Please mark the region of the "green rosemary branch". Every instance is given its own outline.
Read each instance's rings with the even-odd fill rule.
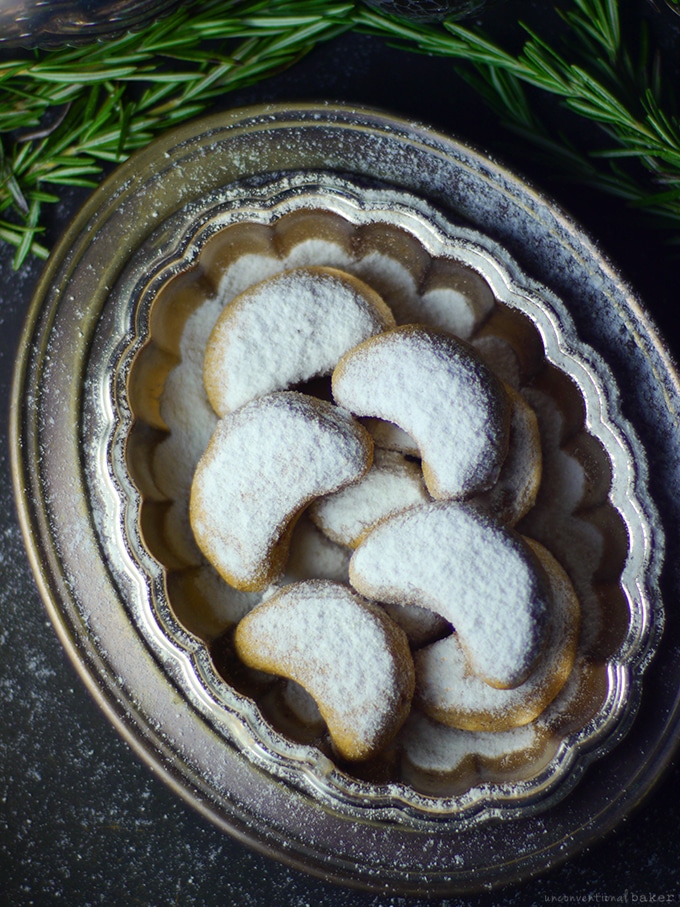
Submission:
[[[211,0],[198,4],[182,4],[175,12],[141,32],[127,34],[108,42],[17,56],[0,63],[0,239],[15,245],[14,268],[19,268],[29,253],[45,258],[48,250],[39,242],[41,206],[59,200],[50,189],[64,185],[94,187],[106,162],[120,162],[161,132],[204,111],[215,97],[250,84],[292,64],[313,47],[351,27],[353,3],[318,0]]]
[[[122,161],[135,149],[145,146],[155,135],[204,111],[217,96],[272,75],[295,62],[316,45],[350,29],[372,34],[411,51],[447,57],[524,143],[531,143],[564,175],[616,195],[641,208],[680,238],[680,123],[673,98],[666,94],[660,61],[639,21],[632,30],[641,36],[635,52],[625,43],[619,13],[631,9],[615,0],[563,0],[562,27],[554,47],[529,27],[520,52],[508,50],[485,34],[450,21],[438,26],[413,23],[376,12],[356,0],[208,0],[182,5],[170,15],[141,31],[101,44],[16,55],[0,63],[0,239],[13,245],[17,269],[31,252],[44,258],[48,252],[40,242],[42,206],[56,202],[61,186],[95,186],[105,165]],[[538,93],[557,98],[577,123],[588,119],[602,138],[596,147],[557,132],[542,120],[533,102]]]
[[[449,21],[440,27],[414,25],[367,9],[357,15],[354,27],[387,38],[400,47],[453,59],[458,73],[474,87],[510,128],[526,142],[534,144],[561,174],[618,196],[654,215],[657,224],[676,231],[680,231],[680,123],[673,98],[663,93],[659,56],[652,54],[643,23],[636,23],[641,45],[636,59],[623,41],[618,0],[571,0],[572,8],[561,14],[565,24],[562,52],[524,25],[527,38],[519,54],[510,53],[481,33]],[[572,114],[598,125],[605,145],[581,150],[565,134],[556,135],[549,125],[543,123],[530,103],[527,90],[557,97]]]

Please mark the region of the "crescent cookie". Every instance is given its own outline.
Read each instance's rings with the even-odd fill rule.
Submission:
[[[550,730],[536,722],[502,732],[471,732],[452,728],[432,720],[414,709],[400,735],[403,757],[403,769],[407,778],[421,789],[424,784],[427,791],[431,784],[436,792],[441,791],[441,781],[468,784],[488,775],[498,779],[526,779],[527,769],[535,759],[540,759],[550,739]]]
[[[408,643],[403,632],[378,606],[363,599],[346,585],[317,580],[289,585],[251,611],[238,625],[235,634],[235,648],[242,661],[250,667],[294,680],[311,695],[326,723],[336,751],[347,760],[364,760],[378,752],[395,736],[408,715],[414,688],[414,670]]]
[[[305,267],[285,271],[256,284],[235,297],[218,318],[207,343],[204,364],[204,383],[209,400],[217,415],[223,416],[259,396],[285,389],[322,375],[329,375],[342,355],[360,342],[395,324],[392,314],[377,292],[357,278],[336,269],[325,267]]]
[[[452,727],[473,731],[505,731],[528,723],[541,714],[563,687],[573,667],[578,639],[580,608],[572,585],[563,569],[546,549],[531,540],[526,540],[544,566],[551,588],[552,606],[549,618],[546,644],[537,666],[524,683],[511,690],[496,689],[469,671],[462,646],[455,633],[418,651],[414,657],[416,669],[416,704],[430,717]]]
[[[230,585],[245,591],[261,591],[281,574],[285,566],[292,530],[298,517],[310,501],[360,479],[371,466],[373,448],[370,436],[348,413],[329,403],[292,391],[276,393],[256,399],[220,420],[194,475],[190,497],[190,521],[198,545],[204,555]]]
[[[344,355],[333,372],[332,383],[334,400],[358,416],[380,418],[396,424],[414,439],[420,450],[424,478],[429,492],[436,499],[463,499],[490,488],[497,479],[508,450],[511,406],[503,385],[483,363],[470,346],[447,332],[415,325],[404,325],[366,340]]]
[[[378,601],[420,605],[433,611],[448,620],[456,631],[470,669],[491,685],[501,688],[517,687],[531,673],[545,645],[550,604],[550,587],[543,568],[532,549],[521,536],[468,505],[438,501],[408,509],[387,519],[370,532],[355,551],[350,562],[350,582],[361,594]]]
[[[382,519],[405,508],[431,500],[424,485],[419,465],[395,452],[376,448],[373,466],[360,481],[335,493],[316,500],[309,508],[310,518],[331,540],[351,548],[356,548],[365,534]]]

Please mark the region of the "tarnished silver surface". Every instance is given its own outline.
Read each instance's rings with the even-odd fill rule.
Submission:
[[[635,300],[562,215],[489,161],[436,134],[365,111],[310,106],[239,111],[188,127],[133,159],[88,203],[55,255],[38,292],[26,332],[26,352],[17,369],[14,400],[14,450],[17,494],[30,555],[52,618],[81,673],[115,724],[171,785],[232,834],[293,865],[351,884],[405,893],[467,891],[522,877],[561,859],[615,821],[615,795],[605,782],[597,792],[575,783],[594,760],[603,761],[633,722],[645,665],[658,643],[663,618],[658,586],[664,534],[647,488],[646,456],[635,431],[621,413],[616,381],[598,353],[579,339],[559,292],[564,269],[590,306],[587,323],[605,303],[611,332],[629,331],[646,355],[631,368],[652,370],[640,393],[673,395],[677,380]],[[145,337],[148,307],[157,287],[194,260],[203,243],[231,218],[269,220],[278,210],[318,203],[337,208],[349,219],[379,218],[408,225],[428,248],[449,250],[485,275],[500,300],[529,314],[540,330],[548,358],[574,378],[586,399],[589,431],[602,440],[614,464],[612,498],[630,533],[630,552],[623,575],[633,615],[625,642],[609,667],[609,695],[603,712],[568,738],[542,775],[527,786],[478,787],[461,797],[438,800],[417,795],[404,786],[374,787],[351,780],[316,752],[273,734],[254,709],[215,676],[204,646],[178,626],[166,603],[162,571],[143,545],[138,526],[139,499],[127,475],[125,447],[130,425],[126,383],[133,355]],[[540,284],[526,275],[527,264],[549,251],[550,263]],[[531,250],[521,268],[503,247],[529,243]],[[269,173],[318,169],[324,176],[284,177],[270,184]],[[431,202],[475,226],[456,227]],[[355,188],[365,179],[389,184],[388,190]],[[355,186],[331,175],[332,171],[351,173]],[[596,323],[590,341],[597,340],[602,324]]]
[[[431,22],[441,21],[445,19],[457,19],[472,15],[481,11],[487,4],[487,0],[368,0],[369,5],[387,13],[400,16],[414,21]]]
[[[128,30],[139,28],[171,10],[175,3],[163,0],[89,0],[4,0],[0,5],[0,47],[52,47],[62,44],[80,44],[118,35]]]

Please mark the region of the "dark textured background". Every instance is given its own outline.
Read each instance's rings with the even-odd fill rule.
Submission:
[[[282,867],[230,840],[176,797],[128,749],[92,702],[59,644],[35,588],[15,519],[6,442],[0,449],[0,900],[2,907],[25,905],[219,905],[226,907],[414,907],[427,902],[370,895],[333,887]],[[453,72],[451,62],[389,49],[382,40],[349,35],[319,49],[285,74],[223,99],[222,108],[266,101],[327,100],[370,105],[438,128],[493,155],[553,197],[582,224],[640,294],[676,357],[680,352],[680,334],[676,325],[678,254],[612,198],[560,183],[548,169],[537,166]],[[430,901],[434,905],[538,905],[550,903],[680,903],[680,766],[676,761],[640,808],[607,837],[568,863],[533,881],[477,898]],[[20,329],[41,266],[30,261],[19,274],[12,272],[10,250],[0,247],[0,403],[4,434],[8,420],[8,394]],[[51,217],[48,240],[53,241],[87,194],[71,191]],[[652,24],[663,21],[661,35],[671,63],[680,56],[680,40],[674,19],[661,19],[647,6]],[[502,20],[486,16],[491,28],[510,22],[516,15],[541,16],[539,4],[506,1]],[[549,101],[547,113],[559,120],[559,106]]]

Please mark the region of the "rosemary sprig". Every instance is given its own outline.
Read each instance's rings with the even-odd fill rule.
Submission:
[[[533,146],[536,159],[561,180],[569,180],[582,186],[605,192],[622,200],[630,206],[649,213],[651,225],[671,231],[671,236],[677,243],[680,224],[680,178],[670,173],[656,175],[660,188],[656,192],[634,174],[624,169],[613,151],[583,153],[564,132],[555,132],[538,117],[528,100],[522,86],[513,74],[491,70],[481,70],[474,74],[466,73],[461,74],[497,112],[504,125],[528,146]]]
[[[289,66],[321,41],[328,40],[352,26],[353,3],[310,0],[209,0],[199,4],[182,4],[175,12],[139,33],[129,33],[111,41],[20,56],[0,63],[0,239],[15,245],[14,268],[19,268],[30,252],[44,258],[48,250],[39,242],[41,206],[58,199],[48,189],[62,185],[95,187],[104,165],[121,161],[161,132],[204,111],[215,97],[250,84]],[[53,124],[45,124],[56,113]]]
[[[642,40],[637,60],[623,42],[618,0],[571,0],[572,8],[561,14],[566,27],[563,33],[564,48],[561,52],[525,25],[527,37],[519,53],[510,53],[481,33],[449,21],[441,27],[426,27],[396,20],[366,8],[356,18],[356,28],[385,37],[403,48],[452,58],[458,71],[523,139],[536,145],[562,174],[614,194],[654,214],[657,224],[680,231],[680,123],[672,97],[664,95],[658,56],[652,54],[641,22],[636,25]],[[570,112],[599,126],[605,145],[581,151],[564,134],[557,137],[532,109],[526,89],[557,97]]]
[[[15,246],[15,268],[32,252],[44,258],[48,252],[40,242],[42,206],[55,202],[60,186],[95,186],[105,165],[121,161],[161,132],[204,111],[217,96],[272,75],[295,62],[316,45],[350,29],[370,33],[407,50],[451,58],[454,70],[467,79],[523,142],[531,142],[562,174],[616,195],[641,208],[680,238],[680,123],[673,98],[666,94],[660,63],[640,22],[633,28],[641,37],[635,56],[624,40],[620,14],[631,15],[631,7],[616,0],[563,0],[562,25],[555,47],[528,26],[520,51],[509,50],[483,32],[450,21],[437,26],[414,23],[379,13],[355,0],[205,0],[201,3],[180,5],[173,13],[139,32],[126,34],[110,42],[20,55],[0,63],[0,240]],[[537,113],[533,100],[537,92],[558,99],[576,121],[589,120],[601,137],[594,148],[589,141],[560,134]]]

